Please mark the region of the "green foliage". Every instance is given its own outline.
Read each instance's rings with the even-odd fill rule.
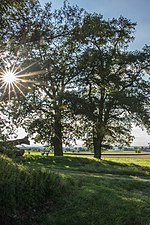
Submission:
[[[11,157],[15,156],[14,149],[15,148],[13,144],[12,143],[8,143],[8,142],[3,141],[1,142],[0,143],[0,152],[10,157]]]
[[[27,168],[22,165],[16,164],[12,159],[5,157],[7,156],[0,155],[0,204],[0,223],[5,225],[14,224],[29,224],[33,222],[37,216],[38,212],[40,214],[41,209],[46,210],[46,206],[48,202],[51,202],[51,207],[57,204],[57,198],[65,194],[65,192],[69,192],[70,188],[67,181],[59,176],[54,174],[50,172],[47,173],[43,171],[36,169],[36,171]]]
[[[137,153],[141,153],[141,149],[140,148],[136,148],[135,151]]]
[[[1,146],[1,142],[5,142],[6,140],[7,138],[8,140],[9,135],[10,135],[14,134],[15,136],[15,127],[11,120],[10,119],[8,111],[9,111],[8,108],[8,106],[4,104],[1,101],[0,104],[0,144]],[[1,92],[0,94],[1,96]]]
[[[17,88],[16,93],[12,98],[15,99],[12,111],[14,122],[18,125],[25,127],[28,133],[34,137],[35,141],[46,142],[53,147],[55,153],[62,155],[62,143],[69,143],[75,136],[74,128],[76,123],[72,115],[63,101],[63,93],[73,85],[75,59],[76,45],[70,40],[74,32],[74,30],[82,21],[83,10],[78,8],[77,6],[71,6],[66,0],[62,8],[52,13],[51,8],[51,4],[47,3],[43,9],[38,3],[33,5],[29,4],[21,10],[18,14],[10,15],[9,26],[6,41],[6,48],[11,52],[13,60],[15,60],[22,62],[23,72],[27,73],[31,70],[38,69],[39,75],[37,71],[37,76],[31,74],[30,81],[25,78],[26,82],[22,85],[21,81],[17,85],[21,90],[21,94]],[[32,68],[27,67],[33,62],[34,64]],[[24,93],[25,96],[18,96]],[[44,72],[40,75],[41,70]]]
[[[27,2],[27,0],[23,0],[19,1],[20,0],[14,0],[13,2],[10,0],[1,0],[0,10],[1,14],[7,11],[7,10],[12,8],[15,9],[15,7],[16,7],[20,5],[24,5],[25,2]]]
[[[84,125],[87,129],[86,132],[89,133],[87,140],[91,139],[94,146],[95,157],[100,158],[102,143],[113,143],[125,145],[130,144],[132,140],[131,131],[131,126],[132,122],[145,126],[148,131],[150,127],[149,112],[149,99],[150,95],[149,88],[149,81],[145,79],[145,74],[150,70],[150,51],[149,46],[145,46],[141,51],[129,52],[127,49],[131,41],[134,39],[133,32],[135,28],[135,24],[125,18],[121,17],[117,19],[113,19],[108,21],[104,20],[101,15],[93,14],[85,16],[85,17],[76,37],[80,49],[82,49],[78,58],[77,67],[78,78],[76,84],[78,87],[77,91],[75,90],[74,98],[76,97],[77,105],[73,103],[76,101],[73,99],[67,101],[72,102],[72,110],[77,114],[85,116]],[[74,110],[74,104],[76,107]]]

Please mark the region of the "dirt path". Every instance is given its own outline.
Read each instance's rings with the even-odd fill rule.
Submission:
[[[150,152],[143,154],[116,154],[118,153],[114,154],[116,153],[111,154],[107,153],[106,154],[102,154],[102,158],[150,158]],[[77,154],[77,153],[75,154],[73,153],[68,155],[81,156],[88,156],[92,157],[95,155],[88,153],[90,154],[86,153],[88,154],[81,153]]]
[[[107,152],[109,153],[102,153],[102,158],[150,158],[150,152],[138,153],[116,153],[118,152],[111,153]],[[78,153],[70,152],[71,153],[67,152],[69,153],[64,153],[64,155],[69,156],[86,156],[93,157],[94,155],[93,153],[89,153],[79,152]]]
[[[148,154],[104,154],[103,153],[102,158],[150,158],[150,153]]]

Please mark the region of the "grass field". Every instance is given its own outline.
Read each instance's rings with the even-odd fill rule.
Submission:
[[[42,216],[41,225],[92,225],[150,225],[150,191],[149,193],[150,185],[150,159],[136,159],[132,158],[128,159],[115,159],[97,160],[92,158],[68,156],[64,157],[52,157],[28,156],[24,163],[28,168],[36,170],[40,168],[42,171],[53,172],[59,174],[63,177],[66,177],[70,179],[74,182],[71,193],[60,201],[53,209],[49,208],[46,213]]]
[[[134,155],[138,154],[134,151],[117,151],[111,150],[113,151],[104,151],[103,150],[102,155],[109,154],[130,154],[128,155],[132,154],[136,154]],[[85,154],[91,155],[89,154],[93,155],[95,153],[88,151],[82,151],[78,152],[64,152],[64,154],[65,156],[70,155],[81,155],[79,154],[84,155],[84,154],[87,155]],[[42,152],[37,152],[33,151],[29,153],[31,153],[31,155],[40,155],[38,156],[42,155]],[[146,152],[140,151],[142,152],[138,153],[139,154],[146,154]],[[49,155],[53,156],[55,154],[51,153]],[[28,155],[28,151],[26,151],[26,155]]]
[[[46,175],[38,176],[38,179],[31,183],[36,184],[36,190],[35,194],[33,184],[31,187],[35,199],[37,194],[39,199],[44,195],[44,201],[36,201],[36,206],[29,212],[31,213],[30,217],[31,221],[25,220],[14,222],[13,225],[30,225],[84,225],[150,225],[150,158],[143,159],[141,158],[111,158],[107,158],[102,160],[98,160],[91,157],[71,156],[58,157],[50,156],[42,156],[37,153],[33,155],[26,155],[22,159],[12,163],[28,172],[25,174],[29,173],[35,178],[40,171]],[[20,181],[17,185],[19,191],[21,187]],[[22,190],[26,190],[26,186],[23,186]],[[29,198],[29,193],[24,199]],[[22,181],[24,179],[21,172]],[[46,184],[46,188],[42,185]],[[30,202],[30,198],[28,200],[27,203]],[[51,181],[48,181],[48,176]],[[23,184],[26,185],[26,180]],[[50,195],[49,190],[52,192]]]

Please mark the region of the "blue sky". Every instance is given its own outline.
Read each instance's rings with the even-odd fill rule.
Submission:
[[[137,24],[135,32],[135,39],[134,43],[131,44],[130,49],[133,50],[141,50],[142,47],[146,44],[150,45],[150,0],[68,0],[71,5],[77,5],[82,8],[89,12],[94,12],[99,13],[103,15],[105,19],[117,18],[121,15],[129,19],[133,22],[136,22]],[[131,144],[136,145],[148,145],[149,142],[150,144],[150,136],[145,132],[147,131],[143,131],[137,127],[133,127],[133,134],[135,137],[134,142]],[[51,0],[53,9],[60,8],[63,4],[63,0]],[[40,1],[43,7],[45,3],[50,2],[47,0],[40,0]],[[24,136],[24,132],[19,131],[19,135],[20,137]]]
[[[150,45],[150,0],[68,0],[68,2],[72,5],[77,5],[82,8],[89,12],[94,12],[99,13],[103,15],[105,19],[117,18],[121,15],[129,19],[133,22],[137,22],[137,24],[135,34],[135,39],[134,43],[131,44],[131,49],[133,50],[137,49],[139,50],[146,44]],[[53,8],[59,8],[63,5],[63,0],[51,0]],[[40,0],[41,4],[44,6],[45,3],[50,1],[46,0]]]

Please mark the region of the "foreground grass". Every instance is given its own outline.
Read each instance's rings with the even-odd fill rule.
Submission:
[[[5,156],[0,154],[0,225],[22,225],[37,224],[40,218],[42,213],[44,213],[47,207],[55,207],[63,201],[59,201],[71,192],[70,187],[71,189],[72,184],[69,179],[64,178],[56,174],[44,172],[37,168],[33,170],[29,168],[24,166],[21,162],[22,160],[17,163],[16,160],[13,160]]]
[[[121,159],[110,159],[98,160],[88,157],[81,157],[70,156],[60,157],[32,155],[27,155],[22,159],[12,160],[0,154],[0,224],[7,225],[11,224],[16,225],[93,225],[150,225],[150,195],[149,191],[150,183],[150,159],[133,158]]]
[[[149,191],[150,183],[150,159],[114,159],[116,158],[98,161],[92,158],[70,157],[51,157],[29,156],[24,160],[24,165],[30,169],[30,171],[40,169],[48,173],[53,171],[63,177],[70,178],[75,185],[72,186],[72,194],[64,198],[62,203],[58,208],[49,207],[48,211],[43,215],[40,225],[108,225],[150,225],[150,195]]]

